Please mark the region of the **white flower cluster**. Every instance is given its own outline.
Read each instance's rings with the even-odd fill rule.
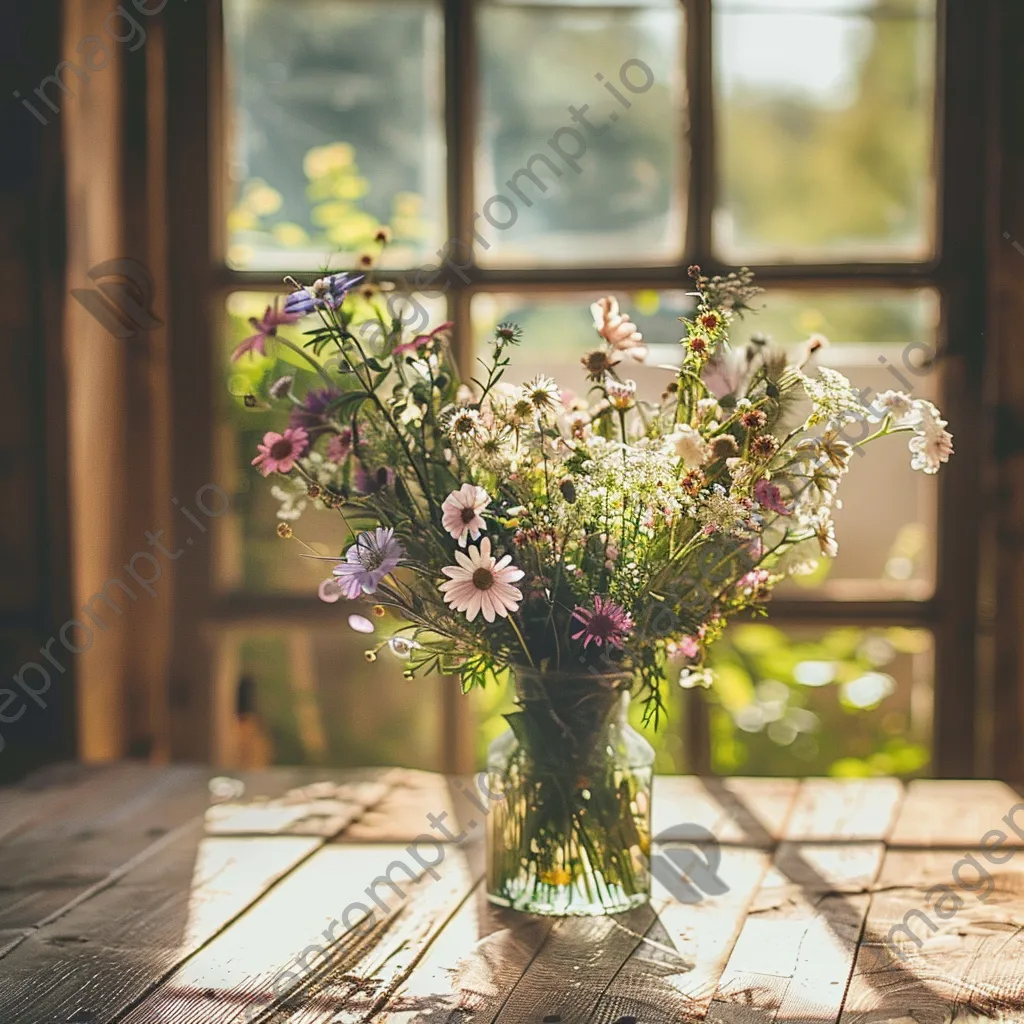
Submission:
[[[813,407],[804,425],[805,430],[824,423],[841,424],[846,421],[865,417],[865,408],[858,394],[844,375],[833,369],[822,366],[816,379],[803,374],[799,375],[804,389]]]

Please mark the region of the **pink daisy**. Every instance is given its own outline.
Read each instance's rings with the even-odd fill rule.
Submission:
[[[593,611],[577,605],[571,616],[581,624],[580,630],[572,635],[572,639],[584,639],[584,649],[593,641],[598,647],[606,644],[610,646],[621,647],[621,642],[633,627],[631,616],[618,604],[597,595],[594,599]]]
[[[442,526],[463,547],[467,546],[468,539],[478,540],[482,531],[486,531],[486,524],[481,514],[488,506],[490,502],[489,496],[483,488],[467,483],[458,490],[451,492],[442,505]]]
[[[263,476],[268,476],[275,471],[287,474],[294,468],[295,462],[308,447],[308,435],[306,431],[301,428],[287,428],[283,434],[272,431],[267,432],[258,447],[259,454],[252,460],[252,464],[258,467]]]
[[[258,320],[253,316],[249,321],[257,333],[247,338],[236,347],[231,356],[232,362],[236,361],[247,352],[265,355],[265,344],[267,339],[276,336],[278,326],[295,323],[300,317],[296,314],[278,311],[276,299],[273,306],[267,306],[262,318]]]
[[[454,556],[458,564],[442,568],[443,574],[449,578],[439,586],[445,600],[454,610],[466,613],[467,621],[473,621],[481,611],[486,622],[494,622],[497,616],[504,617],[517,610],[523,598],[521,590],[512,585],[524,576],[523,570],[510,565],[512,555],[506,555],[497,561],[491,554],[491,541],[485,536],[478,547],[470,548],[467,553],[456,551]]]

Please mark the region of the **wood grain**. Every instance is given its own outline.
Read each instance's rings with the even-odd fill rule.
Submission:
[[[903,798],[903,784],[897,780],[884,778],[847,780],[812,778],[803,781],[786,830],[786,838],[795,841],[825,841],[886,840],[893,826]]]
[[[482,886],[478,886],[472,897],[463,904],[414,970],[392,993],[375,1018],[382,1024],[436,1024],[440,1021],[458,1021],[462,1024],[481,1024],[494,1021],[508,995],[546,941],[555,923],[554,919],[520,914],[488,903]]]
[[[391,868],[397,862],[405,862],[414,873],[418,870],[404,846],[363,844],[342,846],[327,844],[213,940],[125,1018],[124,1024],[236,1024],[241,1020],[288,1020],[276,1009],[287,996],[295,997],[289,1013],[308,1012],[308,999],[319,1001],[324,978],[346,985],[344,999],[365,983],[373,993],[372,971],[364,978],[359,965],[372,961],[375,949],[387,947],[387,936],[399,919],[417,915],[417,896],[434,885],[451,900],[450,913],[470,891],[461,850],[451,850],[438,868],[439,881],[420,871],[418,887],[403,870]],[[370,901],[365,890],[389,872],[399,889],[396,893],[382,882],[374,888],[387,910],[378,907],[371,922],[365,917]],[[340,998],[327,994],[324,1005],[333,1006]],[[439,925],[448,914],[434,914]]]
[[[94,776],[105,773],[111,774],[111,769],[89,768],[79,765],[65,765],[58,771],[37,772],[17,786],[0,787],[0,843],[37,822],[56,815],[73,807],[85,782]]]
[[[47,1024],[72,1018],[75,1013],[92,1013],[96,1021],[108,1021],[139,998],[319,845],[314,838],[280,837],[265,839],[202,838],[198,827],[115,885],[64,915],[61,919],[32,933],[2,961],[5,984],[0,987],[0,1020],[31,1024]]]
[[[1017,833],[1002,820],[1016,805],[1021,807],[1013,818],[1024,833],[1024,796],[1016,789],[1000,781],[914,780],[909,785],[902,811],[890,837],[890,846],[955,847],[980,845],[982,838],[991,830],[1002,830],[1007,845],[1024,846],[1024,835]]]
[[[128,766],[56,772],[0,793],[8,817],[0,846],[0,1021],[4,1024],[359,1024],[376,1020],[388,1024],[673,1024],[700,1020],[731,1024],[863,1024],[867,1022],[1024,1021],[1024,857],[1019,836],[1001,820],[1017,802],[1018,791],[997,783],[917,781],[905,788],[894,780],[658,780],[655,798],[654,894],[650,905],[607,919],[549,919],[517,914],[488,905],[483,889],[481,833],[485,812],[465,796],[469,782],[395,768],[332,773],[280,769],[242,776],[243,797],[211,805],[208,768]],[[711,863],[717,885],[699,870],[689,879],[678,866],[681,848],[695,850]],[[934,900],[944,884],[957,912],[939,918]],[[929,911],[934,930],[912,912]],[[898,929],[908,921],[920,941]]]
[[[198,820],[209,803],[208,770],[188,767],[165,768],[131,765],[93,774],[74,793],[72,802],[59,802],[49,814],[0,844],[0,928],[12,929],[36,927],[93,887],[101,884],[117,870],[190,820]]]
[[[922,1024],[989,1019],[1014,1022],[1024,1019],[1024,855],[1018,850],[1007,864],[995,865],[982,858],[977,860],[992,879],[992,892],[985,897],[978,871],[966,865],[957,871],[973,892],[958,885],[953,872],[962,855],[948,851],[888,851],[872,902],[840,1024],[863,1024],[894,1019]],[[890,930],[907,922],[920,946],[906,933]],[[941,892],[928,892],[937,885],[947,885],[953,896],[943,899]],[[930,927],[916,912],[923,912],[936,930]],[[943,921],[939,911],[952,915]]]
[[[655,780],[652,804],[653,814],[652,834],[665,840],[688,838],[687,824],[694,824],[711,832],[719,843],[769,848],[778,841],[789,818],[799,787],[795,780],[759,778],[704,779],[687,776],[657,776]]]
[[[717,875],[729,888],[721,895],[706,894],[696,903],[681,903],[669,897],[657,881],[652,894],[658,916],[599,999],[590,1020],[595,1024],[611,1024],[631,1016],[646,1024],[674,1024],[679,1021],[704,1018],[743,923],[747,910],[771,860],[765,851],[723,847]]]
[[[755,1020],[787,1022],[837,1019],[856,954],[857,944],[869,903],[868,890],[880,867],[884,850],[882,843],[816,846],[788,843],[781,846],[753,904],[721,980],[708,1019],[723,1022]]]

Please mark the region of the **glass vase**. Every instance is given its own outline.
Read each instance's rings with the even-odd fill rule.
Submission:
[[[492,802],[488,822],[487,883],[490,902],[533,914],[595,916],[622,912],[648,901],[650,889],[649,865],[651,796],[654,755],[651,745],[627,723],[629,676],[550,673],[516,669],[517,711],[507,717],[511,728],[490,745],[488,755],[488,785]]]

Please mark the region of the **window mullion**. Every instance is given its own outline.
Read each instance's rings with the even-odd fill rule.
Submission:
[[[712,222],[714,199],[713,82],[712,0],[685,0],[687,12],[687,64],[690,172],[689,176],[688,209],[685,255],[686,263],[698,262],[703,266],[710,265],[712,246]]]

